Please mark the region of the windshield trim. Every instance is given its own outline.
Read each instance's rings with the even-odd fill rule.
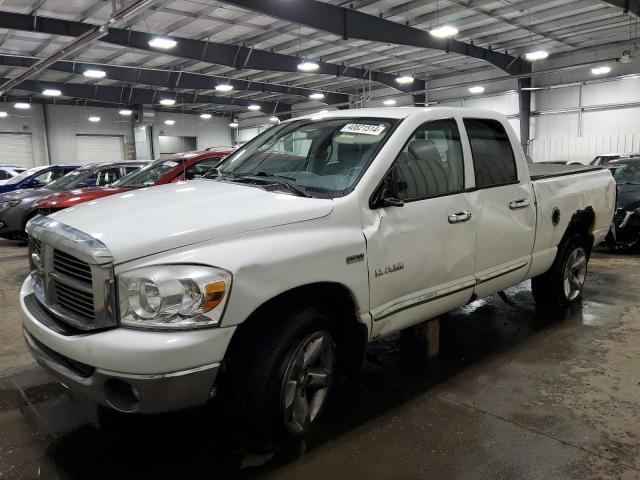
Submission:
[[[229,174],[233,175],[235,172],[225,172],[224,167],[228,161],[232,161],[235,156],[254,143],[259,141],[267,134],[277,135],[281,131],[295,123],[299,123],[300,126],[315,124],[323,120],[342,120],[387,122],[391,125],[389,131],[385,137],[376,147],[368,161],[363,166],[363,168],[350,187],[342,190],[328,190],[310,186],[297,185],[314,198],[338,198],[343,197],[351,193],[359,184],[361,180],[377,157],[382,149],[392,137],[399,125],[401,125],[405,118],[393,118],[369,116],[353,117],[348,116],[342,117],[338,116],[334,117],[332,116],[317,120],[310,118],[303,118],[282,123],[266,130],[255,137],[224,159],[216,169],[220,176],[211,178],[203,177],[204,180],[214,180],[219,179],[228,182],[235,183],[232,178],[229,178]]]

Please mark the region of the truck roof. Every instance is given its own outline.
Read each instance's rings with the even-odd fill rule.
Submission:
[[[491,118],[495,118],[502,115],[497,112],[483,109],[452,107],[382,107],[380,108],[367,108],[343,110],[332,111],[319,113],[317,112],[292,119],[293,120],[311,118],[338,118],[365,117],[401,119],[407,118],[413,115],[429,112],[448,115],[461,114],[468,116],[473,116]]]

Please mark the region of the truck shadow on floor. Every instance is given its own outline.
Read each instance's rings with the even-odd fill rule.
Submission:
[[[39,466],[40,478],[152,478],[250,478],[276,469],[369,422],[426,393],[467,369],[517,346],[543,330],[557,328],[566,323],[582,324],[582,305],[578,304],[564,312],[548,312],[536,310],[526,283],[509,290],[510,304],[506,304],[497,296],[475,302],[443,317],[441,321],[440,357],[428,360],[405,354],[399,334],[371,344],[361,379],[356,383],[340,380],[334,386],[330,402],[312,433],[303,441],[292,442],[269,455],[249,455],[230,444],[232,425],[224,426],[224,416],[214,403],[206,408],[173,414],[150,416],[127,416],[101,411],[90,421],[71,431],[58,436],[48,446]]]

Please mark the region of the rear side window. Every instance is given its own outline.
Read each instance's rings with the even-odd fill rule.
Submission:
[[[488,119],[464,119],[464,124],[469,138],[473,159],[476,187],[490,187],[513,183],[517,182],[517,173],[515,159],[511,144],[504,126],[499,121]]]

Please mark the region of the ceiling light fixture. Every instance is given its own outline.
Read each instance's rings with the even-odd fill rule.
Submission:
[[[103,78],[106,76],[106,72],[101,70],[93,69],[88,69],[90,70],[86,70],[83,72],[83,76],[90,78]]]
[[[234,122],[229,123],[229,127],[234,128],[238,128],[239,124],[238,123],[234,121]]]
[[[474,86],[469,88],[469,92],[473,94],[480,94],[484,92],[485,91],[484,87],[480,86]]]
[[[174,120],[168,119],[170,120],[165,120],[164,123],[166,125],[171,126],[175,124],[175,120]]]
[[[6,118],[8,115],[8,113],[3,111],[0,111],[0,118]]]
[[[163,37],[155,37],[148,41],[149,46],[156,48],[165,50],[173,48],[177,45],[177,41],[169,38]]]
[[[321,100],[325,98],[325,95],[321,93],[317,92],[319,93],[313,93],[309,95],[309,98],[313,100]]]
[[[251,111],[258,111],[262,108],[261,107],[260,105],[253,104],[249,104],[247,108]]]
[[[14,104],[14,108],[23,110],[30,109],[31,107],[29,103],[19,102]]]
[[[100,122],[101,118],[98,116],[92,116],[87,119],[91,122],[94,123]]]
[[[414,78],[411,76],[406,75],[404,76],[400,76],[395,79],[396,82],[401,85],[406,85],[411,84],[414,82]]]
[[[312,61],[305,60],[303,61],[297,65],[298,70],[305,72],[312,72],[317,70],[321,67],[317,63]]]
[[[276,123],[279,122],[279,118],[275,116],[273,116],[269,118],[269,121]]]
[[[602,65],[604,66],[595,67],[591,69],[592,74],[595,75],[603,75],[608,73],[611,71],[611,67],[607,65]]]
[[[430,34],[438,38],[448,38],[458,34],[458,29],[452,26],[448,25],[444,25],[430,30]]]
[[[525,58],[529,61],[534,61],[546,59],[549,55],[550,54],[546,51],[542,50],[539,50],[535,51],[529,52],[525,54]]]
[[[387,106],[392,106],[396,105],[397,101],[394,99],[388,99],[383,101],[383,104]]]
[[[59,90],[55,89],[46,89],[41,93],[45,96],[59,96],[63,93]]]
[[[207,120],[212,118],[212,114],[206,113],[204,113],[200,115],[200,118],[203,119]]]
[[[161,99],[159,103],[162,105],[167,106],[171,106],[175,105],[176,102],[175,99]]]
[[[119,109],[119,114],[124,116],[128,116],[132,115],[133,111],[129,109],[121,109],[120,111]]]
[[[232,91],[234,88],[232,85],[228,84],[219,84],[221,85],[216,85],[215,89],[217,92],[221,92],[223,93]]]

